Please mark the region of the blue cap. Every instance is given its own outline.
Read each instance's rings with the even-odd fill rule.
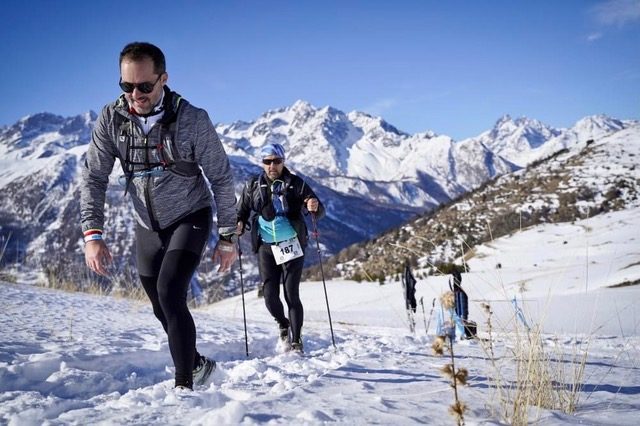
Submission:
[[[280,158],[285,159],[285,152],[284,147],[280,144],[275,143],[273,144],[269,144],[265,146],[260,150],[261,158],[263,159],[269,156],[274,156]]]

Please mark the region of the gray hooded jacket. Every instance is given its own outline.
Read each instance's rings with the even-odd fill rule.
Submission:
[[[147,229],[157,230],[164,229],[189,214],[206,207],[212,207],[214,198],[217,210],[218,230],[220,234],[234,233],[236,226],[235,195],[233,177],[228,158],[207,112],[190,104],[165,86],[163,118],[145,135],[137,120],[129,111],[126,99],[122,96],[104,107],[95,125],[82,173],[83,183],[81,190],[81,219],[83,232],[90,229],[104,230],[104,205],[107,186],[116,158],[120,159],[123,171],[130,177],[126,186],[134,205],[137,222]],[[127,172],[145,170],[145,163],[165,170],[156,174],[133,177]],[[181,173],[172,161],[168,161],[163,151],[183,165],[192,165],[193,174]],[[160,163],[167,167],[157,167]]]

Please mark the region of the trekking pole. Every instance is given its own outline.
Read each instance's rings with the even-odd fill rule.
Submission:
[[[435,305],[435,298],[433,298],[432,303],[432,307],[430,311],[429,318],[429,320],[426,327],[426,332],[428,336],[428,331],[431,320],[432,315]]]
[[[242,299],[243,316],[245,341],[246,356],[249,357],[248,339],[247,330],[246,316],[245,305],[244,290],[242,264],[242,252],[239,239],[237,243],[238,251],[239,264],[240,274],[240,279]]]
[[[423,301],[423,297],[420,298],[420,303],[422,310],[423,314],[423,318],[426,332],[427,336],[428,334],[428,330],[426,318],[426,314]]]
[[[311,212],[312,221],[313,227],[313,234],[315,238],[319,260],[322,279],[327,309],[329,322],[331,332],[332,342],[335,349],[336,347],[335,340],[333,331],[330,311],[325,279],[323,269],[319,239],[317,228],[316,220],[316,216],[315,212]]]

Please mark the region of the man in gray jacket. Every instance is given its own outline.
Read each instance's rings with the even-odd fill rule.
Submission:
[[[175,386],[192,389],[194,384],[202,384],[215,368],[215,362],[197,353],[195,325],[187,305],[187,293],[190,281],[198,266],[212,228],[212,204],[215,199],[219,239],[213,254],[214,261],[220,260],[219,272],[226,272],[236,260],[236,219],[234,184],[228,158],[206,111],[195,107],[167,87],[168,77],[164,55],[158,47],[148,43],[134,42],[125,46],[120,55],[120,87],[123,92],[116,101],[105,106],[95,125],[84,165],[81,195],[81,219],[84,236],[86,265],[95,272],[106,277],[112,258],[103,235],[105,196],[109,177],[116,159],[120,161],[124,173],[120,180],[133,203],[137,227],[135,232],[138,275],[156,314],[168,336],[169,346],[175,367]]]

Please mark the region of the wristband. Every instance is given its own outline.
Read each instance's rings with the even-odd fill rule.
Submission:
[[[85,236],[84,238],[84,242],[86,243],[90,241],[98,240],[102,240],[102,234],[100,233],[93,233],[95,234],[90,234]]]

